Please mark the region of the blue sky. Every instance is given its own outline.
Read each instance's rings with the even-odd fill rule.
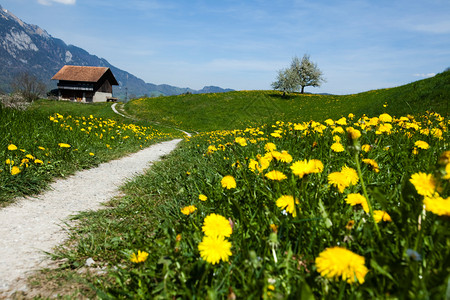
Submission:
[[[293,57],[308,54],[323,72],[326,82],[319,88],[307,87],[305,92],[345,94],[356,93],[373,89],[393,87],[428,77],[440,72],[450,66],[450,0],[288,0],[223,0],[219,1],[203,0],[0,0],[0,4],[27,23],[38,25],[52,35],[107,60],[112,64],[133,74],[147,82],[199,89],[207,85],[212,85],[239,90],[270,89],[278,70],[289,66]]]

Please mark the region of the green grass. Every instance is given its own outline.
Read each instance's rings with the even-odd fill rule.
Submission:
[[[412,175],[419,172],[433,174],[442,187],[440,191],[443,197],[449,197],[450,183],[441,178],[446,173],[437,162],[440,155],[447,149],[449,120],[436,115],[426,115],[415,120],[397,119],[389,132],[381,133],[383,122],[365,127],[355,119],[347,119],[343,134],[333,131],[338,125],[303,127],[281,122],[246,130],[205,132],[194,137],[163,161],[156,164],[149,172],[124,185],[125,196],[110,203],[115,208],[79,215],[80,225],[72,231],[77,246],[63,249],[57,255],[68,259],[68,267],[77,268],[90,256],[101,266],[112,266],[108,277],[94,284],[99,296],[115,298],[199,298],[222,299],[234,294],[238,298],[273,298],[278,299],[308,297],[331,299],[444,298],[450,278],[448,261],[450,257],[448,217],[423,211],[423,198],[409,181]],[[343,247],[364,258],[368,271],[364,284],[349,284],[339,279],[333,280],[320,275],[315,259],[326,249],[336,246]],[[213,265],[201,258],[198,247],[204,237],[202,227],[205,217],[213,212],[233,221],[233,232],[229,238],[232,253],[228,260]],[[267,152],[263,147],[270,141],[280,150],[287,150],[294,162],[287,163],[273,159],[268,168],[260,173],[250,170],[251,159],[256,160]],[[386,211],[394,221],[377,223],[359,206],[350,206],[345,200],[349,193],[367,194],[373,209]],[[349,186],[341,193],[328,181],[328,175],[346,166],[358,171],[358,183]],[[325,165],[321,172],[300,178],[292,173],[291,163],[318,158]],[[291,195],[300,200],[295,206],[297,217],[283,211],[276,203],[281,195]],[[231,174],[236,180],[238,187],[228,190],[221,187],[221,178]],[[351,126],[362,131],[362,135],[356,144],[345,134],[345,128]],[[144,263],[131,263],[129,254],[145,250],[149,255]],[[272,170],[282,171],[288,178],[280,182],[270,180],[264,175]],[[336,135],[340,138],[345,151],[339,153],[330,150]],[[380,171],[376,173],[369,165],[362,163],[361,158],[370,158],[378,163]],[[190,215],[181,214],[181,208],[192,204],[198,209]],[[415,141],[427,141],[430,149],[417,149]],[[242,146],[236,142],[236,137],[243,137],[248,145]],[[367,152],[359,150],[364,143],[373,148]],[[201,193],[209,199],[203,202],[198,199]],[[278,227],[277,232],[271,231],[271,223]],[[410,123],[423,129],[408,128]],[[420,254],[420,259],[415,258],[412,251]],[[280,137],[272,136],[279,131]],[[355,224],[349,227],[351,219]]]
[[[155,164],[147,173],[123,185],[124,196],[111,201],[109,209],[77,215],[77,225],[71,230],[71,240],[55,254],[55,258],[64,260],[63,270],[76,272],[83,267],[86,259],[93,258],[97,267],[106,268],[109,273],[96,278],[89,277],[92,291],[102,298],[165,299],[169,298],[204,299],[243,298],[284,299],[288,298],[317,299],[387,299],[427,298],[436,299],[448,297],[450,248],[448,227],[449,217],[423,210],[423,198],[410,182],[411,175],[422,172],[432,175],[441,186],[440,195],[444,198],[450,197],[450,182],[442,177],[449,174],[437,160],[449,147],[449,120],[436,114],[425,114],[426,109],[448,116],[448,71],[433,78],[396,88],[343,96],[297,95],[286,98],[274,91],[255,91],[205,95],[190,95],[137,100],[126,105],[127,112],[142,119],[201,133],[187,141],[164,160]],[[324,250],[335,246],[343,247],[364,258],[364,265],[369,271],[364,278],[366,282],[349,284],[339,278],[333,279],[321,275],[317,268],[316,259]],[[233,223],[233,233],[227,238],[232,244],[229,260],[211,264],[201,257],[198,246],[204,238],[202,227],[205,218],[212,213],[220,214]],[[279,151],[286,150],[294,160],[288,163],[273,159],[268,168],[259,173],[251,170],[250,165],[266,154],[265,144],[273,142]],[[374,223],[372,212],[366,213],[359,205],[351,206],[344,201],[350,192],[366,195],[373,209],[387,211],[393,222]],[[344,165],[354,169],[358,176],[358,183],[347,186],[341,193],[328,179],[328,175],[341,170]],[[321,172],[299,177],[290,168],[293,162],[318,158],[325,166]],[[283,195],[291,195],[300,200],[295,206],[296,218],[278,206],[277,200]],[[391,130],[378,119],[357,119],[364,114],[374,117],[386,112],[399,117],[413,113],[416,117],[394,119]],[[222,188],[221,178],[230,174],[237,180],[237,187],[229,190]],[[133,263],[129,256],[139,250],[148,252],[146,262]],[[269,179],[264,175],[273,170],[282,172],[288,177],[280,182]],[[297,124],[291,122],[336,120],[346,116],[346,123],[328,125],[313,122]],[[352,126],[363,133],[356,143],[346,134],[346,128]],[[374,159],[381,170],[376,173],[362,158]],[[344,152],[334,152],[330,146],[339,138]],[[180,209],[193,204],[198,210],[185,216]],[[429,149],[416,148],[416,141],[427,141]],[[239,145],[237,137],[244,138],[247,145]],[[360,151],[363,144],[371,147],[370,151]],[[199,201],[199,194],[207,195],[207,201]],[[357,115],[353,119],[348,117],[349,112]]]
[[[127,120],[114,113],[111,108],[111,103],[89,103],[89,104],[73,102],[65,101],[60,101],[41,99],[34,102],[28,110],[32,111],[36,111],[42,114],[47,115],[52,115],[56,113],[62,113],[88,117],[91,115],[93,115],[99,118],[108,118],[118,120]]]
[[[135,122],[125,119],[113,113],[109,104],[99,104],[89,105],[65,102],[41,100],[35,103],[25,111],[12,110],[0,107],[0,131],[4,133],[0,137],[0,206],[10,202],[14,197],[35,194],[43,190],[54,177],[64,177],[78,170],[92,167],[106,161],[120,157],[157,142],[182,136],[179,131],[157,125],[151,125],[146,121]],[[69,144],[70,148],[60,148],[59,143]],[[9,145],[17,146],[17,150],[8,150]],[[13,175],[14,169],[21,172]]]
[[[314,120],[323,121],[328,118],[337,119],[350,113],[357,115],[378,115],[385,112],[395,116],[420,113],[427,110],[437,112],[443,115],[449,115],[450,89],[450,72],[444,72],[433,77],[395,88],[375,90],[357,94],[338,96],[334,95],[296,94],[291,94],[284,98],[280,92],[272,91],[242,91],[216,94],[186,95],[132,100],[124,106],[129,113],[144,119],[182,128],[188,131],[208,131],[222,129],[244,128],[250,124],[263,124],[272,123],[279,120],[283,121],[298,122]]]

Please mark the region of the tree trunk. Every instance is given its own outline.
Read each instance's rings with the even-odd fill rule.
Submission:
[[[301,89],[301,94],[304,94],[304,87],[306,86],[302,86]]]

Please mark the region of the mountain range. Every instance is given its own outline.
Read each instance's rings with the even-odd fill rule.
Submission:
[[[175,95],[187,93],[217,93],[231,91],[233,89],[225,89],[214,86],[207,86],[200,90],[195,90],[188,88],[182,88],[164,84],[159,85],[148,83],[133,75],[112,65],[106,60],[91,54],[79,47],[72,45],[67,45],[63,40],[53,37],[37,25],[31,25],[24,22],[7,10],[0,6],[0,89],[9,93],[11,80],[19,73],[27,72],[33,75],[46,84],[49,90],[56,88],[56,82],[51,81],[51,77],[65,65],[110,67],[120,86],[115,86],[113,92],[115,96],[122,99],[143,96]]]

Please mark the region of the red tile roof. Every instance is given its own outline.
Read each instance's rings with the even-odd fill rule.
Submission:
[[[105,67],[76,66],[66,65],[52,77],[53,80],[76,81],[89,82],[95,82],[99,81],[102,76],[107,72],[108,72],[109,68]],[[117,82],[111,72],[112,77],[116,86]]]

